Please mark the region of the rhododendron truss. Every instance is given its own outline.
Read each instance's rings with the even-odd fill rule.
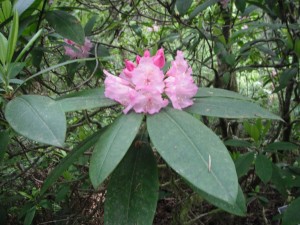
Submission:
[[[108,71],[104,70],[105,75],[107,76],[105,80],[105,96],[118,102],[126,108],[122,111],[126,114],[131,109],[138,113],[154,114],[159,112],[163,108],[167,106],[169,102],[168,97],[172,103],[173,107],[180,110],[193,104],[193,98],[196,94],[198,89],[193,80],[192,75],[192,70],[185,59],[184,59],[182,51],[177,51],[176,59],[172,62],[171,67],[164,76],[162,69],[165,64],[165,58],[163,49],[159,49],[153,57],[148,50],[145,51],[143,56],[136,56],[136,63],[125,59],[125,67],[118,77],[111,74]]]
[[[64,46],[65,50],[65,54],[69,56],[71,59],[75,59],[84,58],[88,57],[90,53],[90,51],[93,45],[89,39],[87,38],[85,38],[85,41],[83,46],[79,45],[72,41],[73,40],[65,39],[64,41],[66,44],[66,46]]]

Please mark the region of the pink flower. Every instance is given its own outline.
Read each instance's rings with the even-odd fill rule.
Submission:
[[[165,83],[166,87],[165,92],[170,99],[174,108],[179,109],[185,108],[192,105],[193,103],[192,97],[196,95],[198,88],[195,84],[191,75],[192,73],[192,69],[184,59],[182,51],[177,51],[177,55],[175,61],[172,62],[172,65],[167,74],[169,77],[165,79]]]
[[[125,60],[125,67],[119,76],[120,77],[115,76],[104,70],[104,72],[107,76],[104,83],[105,85],[105,96],[118,102],[126,108],[122,111],[126,114],[131,109],[138,113],[146,113],[151,114],[158,113],[160,110],[168,105],[168,100],[163,98],[162,94],[165,92],[172,102],[174,108],[181,109],[189,106],[193,104],[192,97],[197,93],[197,87],[194,83],[192,76],[191,77],[192,70],[184,59],[182,51],[177,52],[176,60],[172,62],[172,66],[167,73],[167,77],[166,80],[162,69],[165,64],[165,58],[163,49],[159,49],[155,55],[151,57],[150,53],[147,49],[142,57],[137,55],[136,64],[128,60]]]
[[[140,92],[136,99],[136,101],[134,107],[135,112],[139,113],[143,113],[142,112],[151,114],[158,113],[160,110],[168,105],[168,100],[162,98],[161,93],[153,91],[152,92],[148,92],[144,91],[146,92]]]
[[[77,44],[71,40],[67,39],[64,40],[67,45],[70,45],[68,46],[64,46],[65,50],[65,54],[69,56],[70,56],[71,59],[81,58],[85,58],[89,56],[90,51],[93,45],[89,39],[87,38],[85,38],[85,42],[83,46]]]
[[[132,71],[132,82],[135,86],[136,90],[146,90],[149,92],[153,92],[158,91],[156,92],[162,93],[164,89],[165,85],[163,79],[164,79],[164,75],[162,71],[156,66],[154,61],[152,58],[148,57],[142,57],[140,61],[138,66]]]
[[[105,90],[104,94],[106,97],[114,100],[125,106],[124,112],[125,114],[133,107],[137,93],[130,85],[130,82],[127,81],[119,77],[115,76],[104,70],[105,75],[107,76],[104,83],[105,85]]]

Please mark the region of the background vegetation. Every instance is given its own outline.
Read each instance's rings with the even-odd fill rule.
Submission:
[[[142,55],[146,48],[153,53],[163,46],[168,61],[174,58],[177,50],[182,50],[193,69],[193,75],[198,86],[220,88],[241,93],[275,114],[279,115],[284,121],[274,121],[259,119],[243,120],[202,116],[198,118],[222,138],[234,160],[240,184],[246,199],[247,213],[242,217],[226,213],[205,201],[182,181],[157,154],[160,184],[159,199],[153,224],[280,224],[299,224],[300,192],[300,159],[299,155],[300,135],[300,90],[299,75],[300,39],[300,2],[291,0],[220,0],[122,0],[70,0],[66,1],[30,0],[16,1],[0,0],[0,23],[1,33],[0,58],[1,62],[0,83],[0,224],[103,224],[104,203],[106,195],[107,181],[94,191],[88,175],[89,161],[93,145],[78,145],[86,138],[110,124],[122,113],[119,106],[103,107],[67,113],[67,132],[64,146],[57,147],[32,141],[17,133],[11,127],[12,123],[4,112],[7,104],[18,95],[36,94],[57,99],[69,94],[101,87],[105,78],[101,70],[106,69],[117,74],[123,69],[125,59],[135,60],[135,55]],[[70,62],[70,58],[65,55],[64,38],[74,39],[75,35],[83,44],[82,36],[91,39],[93,46],[88,59],[81,59]],[[44,183],[51,171],[72,152],[74,157],[69,157],[70,166],[59,171],[56,178]],[[278,208],[287,205],[291,206],[283,215],[278,213]],[[219,102],[225,114],[227,108],[240,107]],[[74,154],[74,149],[80,149],[78,155]],[[8,53],[3,57],[4,47]],[[8,40],[7,46],[4,38]]]

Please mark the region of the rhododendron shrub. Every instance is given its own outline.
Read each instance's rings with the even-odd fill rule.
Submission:
[[[184,58],[182,51],[177,51],[176,59],[172,61],[172,65],[165,76],[162,70],[165,64],[165,58],[163,49],[159,49],[155,55],[151,57],[150,53],[147,49],[142,57],[137,55],[135,63],[125,59],[125,67],[119,76],[117,77],[104,70],[104,74],[107,76],[105,80],[105,96],[118,102],[126,108],[122,111],[126,114],[132,109],[137,113],[142,113],[151,114],[158,113],[163,108],[167,106],[170,100],[174,108],[178,109],[182,109],[192,105],[193,103],[193,98],[197,92],[197,88],[191,75],[193,71]],[[163,95],[167,95],[168,99]]]

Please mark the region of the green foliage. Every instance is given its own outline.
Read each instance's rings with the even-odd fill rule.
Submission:
[[[211,116],[225,118],[259,118],[272,119],[281,120],[281,118],[275,115],[255,104],[251,102],[237,99],[226,98],[216,97],[209,97],[207,98],[197,98],[192,106],[187,109],[187,111],[193,113],[207,116]]]
[[[55,31],[63,37],[71,40],[79,44],[79,45],[83,45],[85,37],[84,30],[80,23],[76,17],[66,12],[58,10],[53,11],[47,12],[46,18],[49,23],[55,30]]]
[[[102,88],[98,88],[96,89],[82,90],[82,91],[70,94],[60,97],[57,101],[61,106],[64,112],[67,112],[80,110],[85,109],[91,109],[99,107],[106,107],[111,106],[116,104],[117,103],[109,99],[104,96],[104,89]]]
[[[91,160],[89,172],[91,181],[94,187],[97,188],[112,172],[117,166],[123,158],[134,139],[138,132],[143,118],[142,114],[131,113],[127,115],[123,115],[116,120],[101,136],[94,148],[93,154]]]
[[[151,225],[155,214],[158,197],[158,188],[159,190],[158,175],[156,162],[151,147],[144,143],[139,144],[133,143],[123,159],[113,173],[111,177],[107,192],[107,197],[105,203],[105,224],[118,224],[122,225],[137,224],[147,224]]]
[[[233,163],[225,147],[218,137],[200,122],[186,113],[169,108],[157,114],[147,117],[147,125],[151,139],[158,152],[171,167],[194,187],[208,195],[226,202],[230,204],[235,202],[238,191],[237,178]]]
[[[228,1],[228,6],[219,0],[187,1],[180,0],[172,1],[83,1],[0,0],[0,223],[23,224],[42,224],[51,221],[72,224],[231,224],[252,224],[254,220],[271,224],[281,216],[283,225],[299,224],[300,158],[299,154],[300,138],[300,93],[299,72],[300,42],[298,21],[300,5],[298,1],[264,1],[240,0]],[[125,58],[135,62],[135,54],[142,55],[146,48],[152,53],[163,47],[166,59],[174,58],[177,50],[181,50],[193,70],[194,80],[200,88],[194,100],[194,105],[182,111],[167,108],[154,115],[134,114],[120,115],[122,108],[115,102],[105,97],[103,68],[117,75],[123,72]],[[85,38],[91,39],[93,46],[87,58],[71,60],[66,56],[64,38],[76,42],[74,49],[84,44]],[[278,215],[277,206],[289,205],[283,215]],[[164,68],[165,73],[171,65],[166,64]],[[212,209],[212,204],[219,209]]]
[[[53,100],[47,97],[42,96],[28,95],[24,95],[24,96],[16,98],[8,103],[5,112],[6,118],[14,130],[23,135],[35,141],[61,147],[64,143],[66,130],[66,121],[64,113],[60,105]]]
[[[284,214],[282,224],[285,225],[294,225],[299,224],[300,220],[299,210],[300,204],[300,198],[298,198],[292,202],[290,206],[289,206]]]

